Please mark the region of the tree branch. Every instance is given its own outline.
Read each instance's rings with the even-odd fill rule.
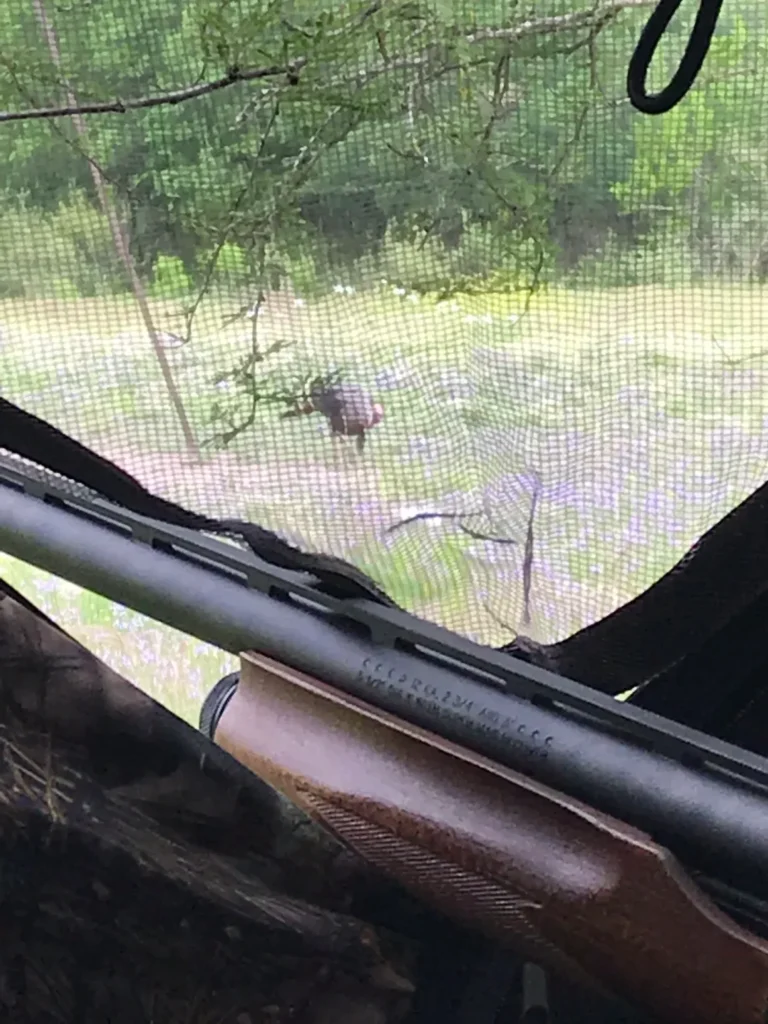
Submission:
[[[500,28],[491,28],[481,29],[466,36],[467,40],[472,43],[495,40],[510,41],[518,41],[531,36],[552,34],[586,26],[605,19],[609,20],[628,9],[639,9],[655,6],[658,0],[613,0],[613,2],[596,5],[590,9],[542,18],[534,18],[515,26]]]
[[[299,71],[307,65],[309,58],[304,55],[284,64],[242,70],[234,67],[220,78],[161,94],[125,100],[34,109],[22,111],[0,111],[0,123],[34,119],[46,119],[88,114],[125,113],[129,111],[178,104],[230,87],[234,84],[284,75],[291,81],[295,81]],[[658,0],[614,0],[585,10],[542,18],[534,18],[511,27],[487,28],[468,33],[465,37],[468,42],[477,43],[499,41],[514,42],[538,35],[549,35],[591,25],[603,26],[625,10],[652,7]],[[352,76],[349,80],[361,84],[386,73],[399,70],[411,70],[429,63],[429,55],[390,61]],[[360,20],[365,21],[379,11],[382,2],[374,2]]]
[[[0,111],[0,123],[5,122],[35,119],[46,119],[89,114],[117,113],[124,114],[131,110],[145,109],[168,105],[174,105],[209,94],[239,83],[283,75],[290,77],[297,75],[307,62],[306,58],[298,58],[283,65],[255,68],[243,70],[233,68],[220,78],[158,95],[141,97],[133,99],[45,108],[22,111]]]

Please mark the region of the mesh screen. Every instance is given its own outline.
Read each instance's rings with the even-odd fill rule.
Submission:
[[[561,639],[639,594],[674,564],[700,535],[765,480],[768,457],[768,351],[766,317],[768,159],[764,139],[766,12],[759,0],[729,0],[696,88],[660,119],[637,114],[626,99],[626,64],[653,5],[645,0],[555,0],[526,7],[500,0],[385,0],[339,4],[329,0],[5,0],[0,9],[0,204],[0,375],[2,394],[118,463],[157,493],[208,515],[249,518],[307,549],[341,555],[365,570],[408,610],[488,643],[503,644],[520,628],[542,643]],[[653,65],[650,87],[663,85],[677,65],[696,11],[690,6],[675,17]]]

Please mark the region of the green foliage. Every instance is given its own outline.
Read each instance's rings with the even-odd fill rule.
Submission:
[[[655,199],[674,203],[680,194],[692,187],[702,162],[715,143],[715,114],[704,92],[694,92],[684,105],[679,105],[662,118],[636,117],[634,133],[636,154],[628,179],[615,185],[612,190],[626,209],[635,209]]]
[[[54,214],[4,198],[0,222],[0,298],[23,298],[46,297],[69,298],[105,295],[120,287],[121,281],[118,261],[106,221],[80,193],[74,193],[69,201],[62,203]]]
[[[205,253],[205,259],[206,263],[216,258],[216,271],[229,283],[241,283],[247,280],[249,273],[249,264],[246,254],[243,249],[231,243],[224,243],[217,255],[213,253]]]
[[[78,288],[75,282],[68,278],[55,278],[51,283],[51,296],[57,299],[75,299],[81,297]]]
[[[304,297],[315,297],[323,294],[328,291],[333,275],[333,268],[329,266],[323,267],[321,261],[307,253],[303,254],[299,252],[295,254],[286,256],[282,265],[285,271],[285,275],[291,282],[297,293]]]
[[[690,277],[727,273],[759,279],[768,265],[761,220],[768,198],[763,152],[762,68],[766,57],[766,17],[756,0],[724,14],[700,81],[683,103],[661,119],[638,116],[622,101],[627,59],[648,11],[628,10],[606,23],[590,21],[590,4],[569,0],[531,16],[501,1],[401,0],[376,6],[365,0],[156,0],[131,6],[117,0],[47,7],[60,41],[62,66],[55,66],[28,0],[6,0],[0,11],[0,106],[5,109],[61,103],[70,87],[82,102],[148,96],[219,78],[235,68],[295,68],[287,74],[270,74],[177,104],[87,118],[87,138],[78,137],[68,119],[34,120],[4,126],[0,139],[6,214],[0,226],[0,256],[9,267],[0,294],[99,294],[127,286],[95,193],[88,156],[103,170],[138,267],[155,296],[178,297],[216,285],[258,293],[289,280],[302,295],[320,294],[342,279],[364,287],[384,278],[409,290],[440,295],[490,290],[528,293],[553,280],[619,284],[648,282],[665,260]],[[653,65],[650,86],[667,81],[680,56],[689,25],[676,16]],[[11,257],[21,239],[36,252],[22,271]],[[534,31],[537,17],[563,19],[560,31]],[[43,255],[57,251],[56,267]]]
[[[151,289],[152,296],[156,298],[174,298],[187,296],[192,290],[192,284],[186,272],[183,261],[177,257],[172,256],[160,255],[157,260],[154,272],[154,278]]]

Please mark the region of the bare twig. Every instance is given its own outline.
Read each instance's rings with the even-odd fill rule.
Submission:
[[[418,521],[425,521],[435,519],[456,520],[473,515],[483,515],[482,510],[474,512],[424,512],[413,515],[397,522],[386,529],[385,533],[390,534],[406,526]]]
[[[488,602],[484,600],[483,607],[487,614],[499,625],[515,637],[518,635],[518,631],[503,619],[493,610]]]
[[[462,520],[467,518],[484,516],[485,512],[480,510],[465,512],[425,512],[416,514],[400,521],[387,528],[385,533],[390,534],[403,527],[418,521],[437,519],[455,521],[459,530],[473,539],[503,545],[518,545],[518,540],[508,537],[502,537],[490,535],[468,527]]]
[[[266,268],[266,242],[262,240],[259,267],[257,275],[258,289],[256,301],[250,308],[252,315],[251,340],[251,351],[240,366],[233,372],[232,377],[241,387],[245,386],[250,399],[248,412],[239,422],[229,419],[229,429],[205,441],[206,446],[212,444],[225,447],[255,422],[259,401],[274,403],[284,401],[284,397],[273,394],[266,394],[259,390],[255,375],[255,367],[271,354],[285,347],[288,342],[278,341],[262,352],[258,345],[259,314],[266,299],[264,292]],[[333,120],[342,112],[342,107],[334,106],[304,145],[298,151],[284,181],[282,193],[273,198],[269,219],[274,219],[283,204],[292,202],[297,190],[308,178],[314,166],[323,154],[341,142],[358,123],[353,117],[329,138],[323,142],[322,135],[333,126]],[[262,153],[267,140],[267,136],[277,117],[279,108],[276,103],[254,163],[254,170],[259,167],[258,158]],[[192,310],[193,315],[200,302]]]
[[[534,524],[537,506],[541,491],[541,481],[537,473],[531,471],[532,488],[531,505],[528,518],[522,565],[523,607],[520,622],[521,627],[528,626],[531,621],[531,608],[532,572],[534,557],[534,545],[535,539]],[[518,632],[495,613],[486,602],[484,606],[487,613],[502,627],[518,636]],[[499,543],[516,544],[515,540],[489,537],[478,538]]]
[[[118,113],[124,114],[132,110],[147,109],[160,106],[175,105],[206,95],[239,83],[284,75],[290,77],[295,76],[307,62],[306,58],[300,58],[283,65],[245,69],[233,68],[220,78],[160,94],[123,100],[119,99],[107,102],[69,104],[65,106],[42,108],[24,111],[0,111],[0,122],[52,118],[90,114]]]
[[[523,611],[521,619],[521,626],[528,626],[531,620],[530,609],[530,601],[532,582],[532,571],[534,555],[534,521],[539,497],[541,490],[541,482],[537,474],[533,474],[533,491],[524,551],[522,571],[523,587]]]
[[[505,51],[496,63],[494,74],[494,84],[491,102],[491,113],[482,133],[482,143],[488,150],[494,129],[502,116],[505,100],[509,90],[510,82],[509,72],[511,55],[510,48],[506,46]]]
[[[199,308],[210,288],[218,261],[224,246],[229,242],[231,233],[235,226],[237,214],[248,196],[259,172],[259,159],[262,155],[280,112],[279,99],[274,105],[257,151],[248,180],[238,194],[229,210],[229,221],[220,236],[206,267],[202,283],[192,304],[184,311],[185,325],[185,342],[189,341],[191,337],[193,322]],[[259,307],[263,301],[263,296],[259,296]],[[239,318],[239,314],[229,321]]]
[[[472,538],[480,541],[503,545],[513,546],[519,543],[514,538],[493,536],[479,531],[473,530],[460,521],[458,525],[463,533]]]
[[[254,313],[251,332],[251,350],[244,364],[239,372],[241,378],[248,381],[250,388],[250,408],[245,417],[238,423],[231,421],[229,429],[211,439],[208,444],[213,443],[221,447],[226,447],[239,435],[253,425],[256,418],[260,396],[253,373],[255,364],[260,361],[258,346],[258,328],[259,314],[265,298],[264,294],[260,287],[258,296],[253,308]],[[262,249],[259,280],[263,281],[265,254]]]

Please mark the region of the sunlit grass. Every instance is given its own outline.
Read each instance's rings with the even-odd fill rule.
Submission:
[[[259,343],[292,342],[265,366],[279,377],[337,367],[381,397],[386,418],[370,435],[364,459],[340,459],[319,416],[282,420],[273,404],[257,406],[253,424],[222,453],[206,447],[198,465],[182,454],[181,435],[139,313],[130,299],[0,303],[2,394],[47,417],[117,461],[154,490],[209,513],[247,516],[304,545],[344,555],[368,570],[407,608],[491,644],[507,641],[522,617],[521,554],[535,476],[542,482],[536,517],[531,633],[544,641],[567,635],[634,596],[670,568],[698,536],[765,479],[768,453],[768,289],[707,284],[701,287],[551,290],[538,295],[525,316],[522,296],[485,295],[437,301],[384,287],[305,301],[288,294],[269,297],[258,327]],[[210,437],[217,428],[209,420],[212,403],[233,397],[231,387],[213,382],[251,349],[251,321],[224,322],[242,303],[217,296],[201,303],[189,345],[167,356],[198,438]],[[226,669],[190,642],[137,618],[136,639],[124,638],[112,619],[90,622],[77,602],[64,602],[71,629],[87,630],[126,667],[135,653],[140,684],[199,694]],[[419,523],[390,535],[388,526],[418,511],[482,511],[485,532],[516,541],[504,547],[461,535],[452,523]],[[182,301],[165,300],[151,304],[158,328],[180,332]],[[151,649],[163,668],[148,670],[140,651]],[[112,629],[122,637],[109,645]]]

